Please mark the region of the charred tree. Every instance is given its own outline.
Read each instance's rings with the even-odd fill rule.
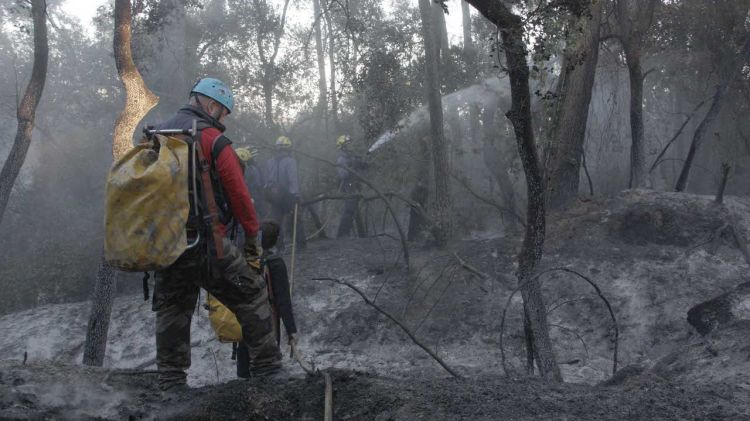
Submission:
[[[709,109],[704,117],[699,124],[695,131],[685,160],[675,187],[675,191],[679,192],[683,192],[687,187],[690,172],[693,163],[707,131],[711,124],[716,118],[721,110],[722,100],[724,94],[728,86],[728,82],[717,87]]]
[[[556,361],[547,323],[546,308],[539,283],[533,274],[542,256],[546,229],[545,218],[544,182],[541,165],[538,158],[531,118],[531,98],[529,86],[529,70],[522,18],[512,13],[504,3],[499,0],[466,0],[471,4],[483,15],[500,29],[506,58],[511,88],[511,108],[506,115],[513,125],[519,152],[526,176],[528,200],[526,229],[522,249],[519,255],[518,279],[532,336],[533,350],[541,376],[554,381],[562,381],[562,375]]]
[[[430,118],[430,125],[434,181],[435,185],[435,199],[433,205],[435,213],[436,227],[432,230],[438,245],[446,245],[451,233],[451,201],[449,185],[450,174],[443,123],[443,113],[440,86],[438,49],[434,39],[434,33],[430,0],[419,0],[419,5],[422,24],[422,32],[425,49],[425,88]]]
[[[709,127],[717,117],[720,111],[724,101],[723,99],[732,84],[736,81],[744,78],[747,67],[746,62],[750,56],[750,38],[745,37],[743,42],[739,49],[732,49],[727,55],[733,58],[730,60],[722,60],[726,63],[722,64],[721,55],[717,55],[715,61],[720,78],[709,109],[694,133],[689,150],[676,184],[675,191],[681,192],[686,190],[689,179],[690,172],[698,151]],[[745,16],[745,12],[741,12],[740,16]],[[714,49],[721,50],[719,46]]]
[[[36,110],[42,95],[46,80],[49,52],[46,21],[46,10],[47,6],[45,0],[33,0],[31,10],[34,34],[34,58],[31,77],[23,97],[17,109],[17,117],[18,125],[13,145],[0,173],[0,224],[6,209],[12,188],[19,174],[24,162],[31,142],[34,125]]]
[[[158,98],[147,87],[133,61],[131,46],[132,9],[130,0],[116,0],[114,12],[114,34],[113,45],[116,68],[125,88],[125,107],[115,123],[112,153],[115,161],[133,147],[132,140],[135,129],[143,118],[158,102]],[[111,268],[102,255],[101,261],[97,276],[84,346],[83,364],[102,367],[104,360],[110,319],[116,283],[115,271]]]
[[[579,16],[571,16],[568,24],[570,36],[563,57],[563,66],[556,91],[557,100],[551,126],[546,161],[546,175],[548,186],[548,203],[551,208],[560,208],[570,203],[578,194],[581,164],[589,107],[598,59],[599,32],[602,10],[601,0],[590,0]]]
[[[616,38],[622,46],[629,74],[630,100],[631,150],[631,159],[629,183],[629,187],[649,187],[648,173],[646,169],[643,111],[643,89],[645,76],[642,67],[642,53],[646,34],[650,28],[652,23],[657,0],[636,1],[632,0],[615,0],[614,11],[613,34],[606,34],[603,38]]]

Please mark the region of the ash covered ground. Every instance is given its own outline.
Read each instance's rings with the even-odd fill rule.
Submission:
[[[748,266],[738,249],[723,237],[721,229],[729,221],[746,238],[750,238],[750,202],[729,197],[724,208],[713,204],[709,197],[630,190],[613,199],[581,202],[564,214],[551,215],[542,269],[566,267],[594,280],[613,307],[619,329],[618,374],[612,378],[615,333],[607,308],[591,286],[567,272],[555,271],[542,275],[553,340],[566,384],[546,384],[525,374],[520,295],[510,300],[504,334],[507,372],[500,362],[500,324],[504,307],[516,284],[514,261],[520,242],[516,234],[456,241],[445,251],[413,244],[410,268],[405,268],[398,242],[387,237],[311,242],[297,262],[293,300],[302,337],[301,350],[317,367],[331,369],[335,393],[334,409],[337,419],[597,419],[750,419],[750,348],[750,326],[741,316],[702,337],[687,321],[687,312],[693,307],[750,280]],[[49,306],[0,317],[0,419],[56,418],[63,419],[321,419],[323,408],[323,381],[308,377],[288,358],[284,372],[273,380],[235,381],[230,345],[215,341],[204,310],[198,309],[193,322],[193,365],[189,373],[190,391],[165,398],[154,388],[154,316],[148,303],[137,296],[119,298],[114,309],[105,369],[79,367],[89,303]],[[360,287],[369,297],[400,320],[463,377],[455,380],[387,319],[366,305],[353,291],[315,277],[337,277]],[[456,256],[486,276],[470,273]]]

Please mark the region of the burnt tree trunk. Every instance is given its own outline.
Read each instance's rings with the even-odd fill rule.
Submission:
[[[547,159],[548,204],[552,208],[560,208],[570,203],[578,195],[582,155],[584,144],[589,107],[598,59],[599,29],[602,12],[601,0],[592,0],[587,2],[589,7],[578,17],[571,17],[569,25],[570,38],[563,57],[563,68],[558,84],[557,92],[558,96],[549,137],[550,141]]]
[[[437,46],[435,45],[433,23],[431,19],[432,9],[429,0],[419,0],[419,5],[422,24],[422,32],[425,49],[425,87],[430,119],[430,125],[434,180],[435,184],[435,199],[433,203],[436,225],[433,232],[437,242],[441,246],[446,244],[451,234],[451,223],[450,219],[451,203],[449,184],[449,172],[446,142],[444,134],[442,101],[440,91],[439,67]]]
[[[545,234],[545,211],[544,182],[541,165],[538,158],[531,118],[529,75],[526,46],[524,42],[524,29],[522,19],[515,15],[499,0],[466,0],[500,29],[507,63],[511,88],[512,105],[506,115],[513,125],[520,155],[526,177],[528,201],[527,208],[527,224],[522,249],[519,255],[518,279],[532,336],[533,354],[537,361],[541,377],[559,382],[563,380],[556,360],[549,333],[545,305],[538,280],[534,276],[535,270],[542,257]]]
[[[132,140],[135,129],[143,118],[158,102],[158,98],[147,87],[133,61],[131,47],[132,8],[130,0],[116,0],[114,12],[114,35],[113,44],[116,67],[119,75],[125,87],[125,107],[115,123],[112,154],[114,160],[120,159],[133,145]],[[94,291],[84,347],[83,363],[87,365],[103,366],[116,281],[115,272],[106,261],[102,255]]]
[[[48,61],[48,42],[46,20],[46,0],[33,0],[31,9],[34,32],[34,58],[31,77],[17,111],[17,119],[18,123],[16,135],[9,154],[0,172],[0,224],[6,209],[12,188],[21,170],[31,142],[36,111],[42,95],[46,80]]]

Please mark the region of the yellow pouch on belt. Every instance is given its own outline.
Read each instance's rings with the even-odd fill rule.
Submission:
[[[209,318],[211,325],[215,332],[220,342],[240,342],[242,339],[242,333],[241,326],[233,313],[217,299],[210,294],[208,294],[207,302],[209,310]]]

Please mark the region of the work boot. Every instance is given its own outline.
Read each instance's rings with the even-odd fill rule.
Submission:
[[[182,370],[178,370],[160,370],[158,376],[158,387],[162,392],[177,393],[188,389],[187,382],[187,374]]]
[[[281,371],[282,365],[282,356],[277,347],[277,351],[271,358],[257,359],[252,363],[251,370],[253,377],[269,377],[274,375]]]

